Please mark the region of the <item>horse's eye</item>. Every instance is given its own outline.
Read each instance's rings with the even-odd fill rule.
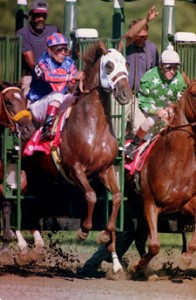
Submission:
[[[105,70],[106,74],[110,74],[114,69],[114,65],[113,62],[109,61],[105,64]]]
[[[10,99],[5,99],[5,102],[6,106],[11,106],[12,104],[12,100]]]

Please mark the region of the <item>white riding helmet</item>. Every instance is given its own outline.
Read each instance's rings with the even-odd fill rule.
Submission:
[[[160,58],[160,62],[163,64],[180,64],[180,58],[177,52],[175,50],[174,52],[174,47],[171,45],[170,44],[167,48],[167,50],[163,51]]]

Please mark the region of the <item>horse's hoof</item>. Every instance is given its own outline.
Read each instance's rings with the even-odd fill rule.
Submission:
[[[41,258],[43,250],[44,245],[41,243],[37,243],[33,249],[29,251],[29,263],[35,262]]]
[[[28,262],[29,258],[28,257],[28,253],[22,253],[24,254],[20,253],[18,253],[20,254],[16,257],[15,262],[18,266],[23,267],[21,266],[26,266]]]
[[[2,265],[10,263],[11,258],[8,252],[6,251],[4,251],[0,253],[0,265]]]
[[[113,270],[114,274],[118,273],[119,272],[123,272],[123,269],[120,263],[118,262],[117,264],[116,262],[114,266],[113,264]]]
[[[109,269],[107,272],[106,277],[108,280],[116,280],[114,281],[126,280],[126,276],[123,270],[123,268],[120,269],[116,272],[115,273],[113,269]]]
[[[99,232],[96,238],[96,243],[100,245],[105,244],[108,242],[109,242],[110,239],[110,235],[103,230],[104,231]]]
[[[41,253],[38,252],[34,249],[33,249],[29,251],[29,255],[28,260],[29,263],[34,263],[40,259],[42,255],[42,251]]]
[[[192,261],[191,257],[192,258],[193,257],[187,256],[183,254],[184,255],[179,256],[177,259],[177,266],[180,270],[184,271],[188,269],[189,269],[190,265]]]
[[[85,232],[84,233],[81,229],[77,231],[76,235],[76,239],[79,241],[83,241],[87,239],[88,235],[89,234]]]
[[[133,264],[129,264],[127,268],[127,272],[131,274],[135,274],[137,271],[137,263]]]

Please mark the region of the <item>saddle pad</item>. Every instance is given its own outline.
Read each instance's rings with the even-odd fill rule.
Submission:
[[[160,134],[158,134],[153,140],[149,140],[143,143],[142,144],[136,151],[136,154],[133,161],[126,157],[125,158],[125,164],[124,166],[126,170],[129,170],[131,175],[132,175],[136,172],[134,171],[138,171],[140,172],[142,170],[144,163],[146,159],[149,155],[151,150],[156,142],[160,136]],[[130,142],[131,141],[126,141],[126,144]]]
[[[39,151],[43,152],[47,155],[51,154],[51,146],[59,147],[60,141],[60,133],[66,117],[66,112],[68,111],[64,111],[62,114],[57,117],[53,126],[52,132],[56,133],[55,134],[55,137],[53,141],[52,142],[48,141],[49,142],[44,142],[40,141],[41,131],[42,133],[42,127],[39,128],[33,135],[29,141],[26,145],[24,151],[23,150],[23,155],[31,156],[33,155],[35,151]]]

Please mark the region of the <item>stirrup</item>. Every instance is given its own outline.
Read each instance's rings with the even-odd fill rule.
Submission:
[[[44,132],[42,128],[42,132],[40,137],[40,141],[43,142],[52,141],[54,139],[55,135],[55,134],[50,131],[49,129],[45,131]]]
[[[133,144],[135,143],[130,143],[125,149],[125,156],[132,160],[134,160],[134,159],[136,152],[135,152],[139,145]]]

